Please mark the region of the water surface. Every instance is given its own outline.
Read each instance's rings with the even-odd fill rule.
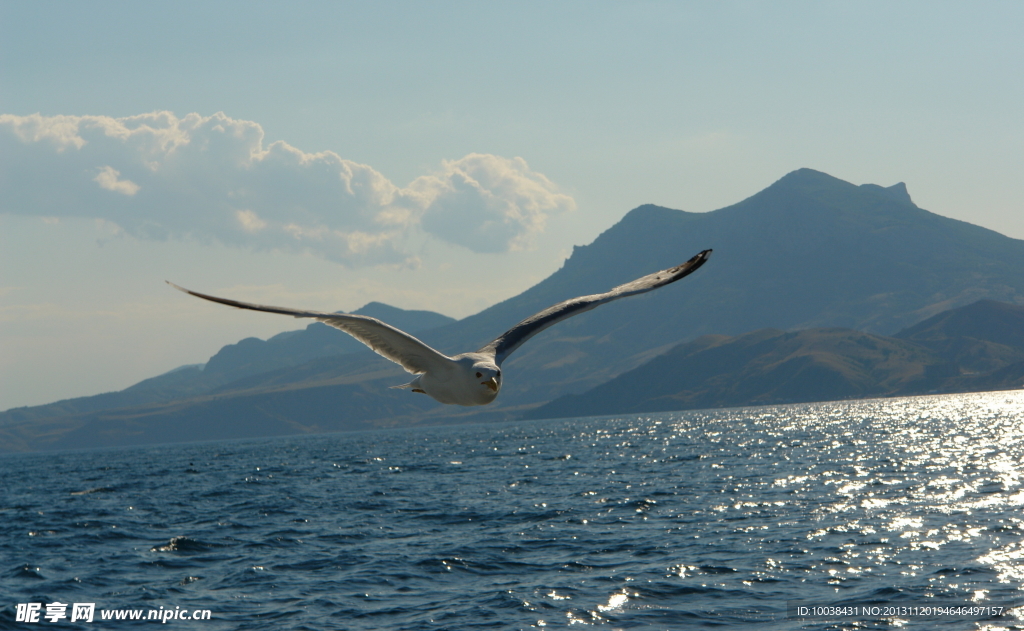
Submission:
[[[336,434],[323,436],[0,457],[0,628],[94,629],[142,624],[105,622],[15,623],[16,603],[94,602],[99,609],[207,609],[210,621],[168,621],[168,626],[203,629],[509,629],[587,627],[614,629],[818,629],[889,628],[1024,629],[1016,614],[938,619],[880,616],[841,621],[787,618],[787,602],[875,604],[970,603],[1008,607],[1024,604],[1024,392],[1002,392],[566,420]]]

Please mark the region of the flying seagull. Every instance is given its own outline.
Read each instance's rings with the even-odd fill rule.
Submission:
[[[398,364],[416,376],[410,383],[394,387],[425,394],[442,403],[469,406],[486,405],[496,398],[502,383],[501,364],[509,355],[530,338],[556,323],[614,300],[647,292],[672,283],[692,273],[707,261],[712,251],[708,249],[701,252],[683,264],[645,276],[604,293],[573,298],[552,306],[522,321],[477,351],[460,354],[450,357],[440,353],[411,335],[374,318],[365,316],[301,310],[254,304],[217,297],[192,291],[166,281],[175,288],[199,298],[239,308],[315,319],[348,333],[380,355]]]

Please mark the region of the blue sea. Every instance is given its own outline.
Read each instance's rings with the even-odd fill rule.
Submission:
[[[270,439],[4,456],[0,462],[0,629],[181,628],[185,629],[434,630],[565,628],[634,629],[1024,629],[1024,394],[1017,391],[562,420],[408,429]],[[74,603],[93,604],[93,622],[71,621]],[[64,618],[44,618],[53,603],[67,605]],[[139,610],[142,620],[100,618]],[[20,621],[34,602],[39,622]],[[209,619],[180,619],[204,611]],[[164,622],[145,619],[153,609]]]

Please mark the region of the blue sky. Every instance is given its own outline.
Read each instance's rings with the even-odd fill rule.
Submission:
[[[918,206],[1024,239],[1024,47],[1018,34],[1024,19],[1024,3],[861,2],[253,3],[4,2],[0,10],[0,409],[119,389],[182,364],[203,362],[224,344],[300,327],[294,320],[206,305],[168,289],[163,280],[247,300],[315,309],[353,310],[372,300],[463,317],[528,288],[557,269],[574,245],[587,243],[636,205],[651,203],[692,211],[708,211],[737,202],[797,168],[811,167],[855,183],[906,184]]]

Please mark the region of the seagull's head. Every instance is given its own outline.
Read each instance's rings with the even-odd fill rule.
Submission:
[[[501,372],[499,367],[492,362],[476,362],[472,368],[475,380],[486,393],[489,398],[494,398],[498,393],[501,387]]]

